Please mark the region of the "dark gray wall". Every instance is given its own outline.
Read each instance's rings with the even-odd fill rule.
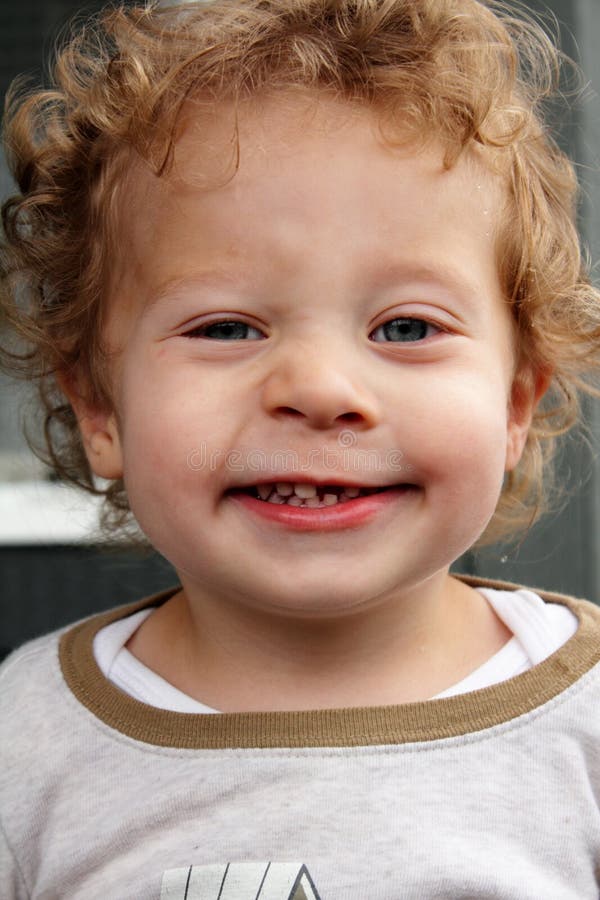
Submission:
[[[26,73],[39,77],[44,68],[43,61],[47,57],[59,32],[73,17],[95,12],[105,5],[101,0],[83,0],[79,2],[72,0],[2,0],[0,7],[0,92],[4,95],[9,83],[17,74]]]
[[[0,547],[0,660],[11,649],[26,641],[90,614],[130,602],[177,584],[177,579],[170,565],[157,554],[119,547],[105,549],[61,546],[32,547]]]

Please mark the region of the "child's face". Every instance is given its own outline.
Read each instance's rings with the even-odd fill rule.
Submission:
[[[240,112],[240,171],[227,181],[227,164],[232,158],[231,119],[191,121],[177,148],[175,170],[165,179],[144,175],[125,214],[122,246],[128,248],[109,318],[108,339],[118,353],[115,369],[116,417],[94,412],[82,425],[92,463],[101,476],[124,475],[131,506],[151,542],[174,564],[188,590],[204,590],[222,600],[288,615],[337,615],[378,604],[391,595],[438,576],[479,537],[495,510],[505,471],[519,461],[534,399],[513,393],[514,350],[511,317],[502,297],[495,263],[494,232],[501,189],[476,161],[464,160],[447,173],[437,146],[415,155],[383,146],[372,113],[325,100],[309,112],[288,99]],[[232,490],[267,482],[300,482],[400,488],[371,498],[311,511],[266,502]]]

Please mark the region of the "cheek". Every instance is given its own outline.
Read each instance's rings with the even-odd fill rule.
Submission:
[[[174,492],[209,480],[226,456],[231,443],[235,422],[226,412],[232,405],[215,383],[208,384],[188,367],[178,370],[169,364],[141,367],[125,373],[121,390],[123,430],[122,434],[125,480],[131,504],[145,503],[153,497],[158,504]]]
[[[398,443],[407,463],[411,464],[432,490],[442,489],[452,506],[460,502],[481,507],[484,517],[488,508],[491,515],[499,497],[504,475],[507,440],[507,401],[505,389],[501,382],[473,379],[466,385],[463,379],[446,380],[430,391],[430,401],[414,411],[412,428],[408,418],[398,432]]]
[[[490,415],[487,407],[473,404],[465,414],[443,416],[435,437],[422,456],[423,470],[422,475],[425,486],[425,500],[436,524],[438,534],[443,536],[441,546],[448,558],[457,558],[477,542],[486,529],[496,510],[502,490],[506,447],[506,420],[500,415]]]

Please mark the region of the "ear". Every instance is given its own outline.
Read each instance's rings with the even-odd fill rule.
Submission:
[[[87,400],[79,385],[66,376],[60,375],[58,379],[59,385],[67,397],[76,416],[87,458],[93,472],[101,479],[113,480],[123,476],[122,448],[115,412],[97,407]]]
[[[520,461],[525,445],[535,410],[549,386],[552,375],[551,370],[535,371],[530,365],[523,365],[514,377],[512,385],[507,416],[507,444],[505,466],[505,471],[512,471]]]

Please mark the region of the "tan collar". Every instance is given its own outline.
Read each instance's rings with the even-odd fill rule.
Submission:
[[[487,688],[442,699],[391,706],[308,711],[210,714],[191,714],[166,711],[146,705],[125,694],[103,675],[93,657],[93,637],[106,625],[146,607],[160,605],[170,598],[178,587],[138,602],[92,617],[66,631],[61,638],[59,653],[62,672],[68,686],[80,702],[98,718],[112,728],[139,741],[161,746],[192,749],[371,746],[438,740],[476,732],[495,726],[529,712],[557,696],[600,661],[600,609],[589,602],[543,591],[536,591],[545,601],[566,605],[579,619],[578,631],[550,657],[522,674]],[[519,586],[459,575],[470,586],[514,590]]]

